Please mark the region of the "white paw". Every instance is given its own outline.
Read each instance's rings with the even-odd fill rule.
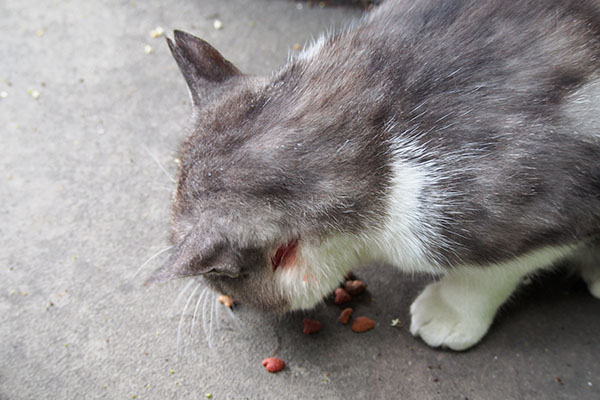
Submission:
[[[417,298],[411,306],[411,324],[410,331],[415,336],[419,336],[429,345],[433,347],[445,347],[458,351],[467,349],[477,343],[487,331],[493,319],[493,312],[483,312],[480,304],[473,307],[473,301],[477,302],[484,299],[474,299],[463,293],[449,293],[453,300],[451,305],[443,296],[443,284],[438,282],[429,285]]]

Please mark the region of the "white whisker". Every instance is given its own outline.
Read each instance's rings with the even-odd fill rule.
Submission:
[[[176,298],[173,304],[172,308],[175,308],[177,304],[178,304],[180,299],[183,295],[191,286],[194,282],[194,281],[192,278],[180,292],[178,296]]]
[[[195,287],[188,299],[183,309],[178,326],[177,333],[177,337],[176,346],[178,356],[179,354],[179,347],[181,335],[181,328],[185,314],[186,311],[189,305],[191,300],[194,296],[197,290],[201,285],[199,282]]]
[[[210,301],[210,308],[209,325],[208,342],[209,348],[212,348],[211,339],[212,339],[213,325],[214,314],[215,304],[215,298],[214,294],[212,298]]]
[[[144,149],[148,154],[158,165],[163,172],[168,178],[168,179],[174,183],[176,183],[175,179],[170,175],[160,162],[150,151],[147,147],[147,146],[144,145],[142,146]]]
[[[195,308],[194,310],[192,322],[190,332],[190,336],[194,335],[193,334],[193,329],[194,329],[197,312],[199,308],[202,299],[203,299],[207,292],[208,288],[206,286],[204,289],[198,297],[197,303]]]
[[[173,248],[174,246],[171,245],[164,249],[163,249],[156,253],[145,261],[137,270],[132,276],[130,279],[131,279],[135,278],[140,271],[151,261],[160,255],[169,250]]]
[[[234,313],[229,307],[226,307],[228,314],[237,327],[239,331],[243,331],[243,323]]]
[[[207,296],[203,299],[202,310],[202,325],[205,338],[209,337],[208,336],[208,331],[206,310],[208,298],[210,297],[210,293],[207,293]]]

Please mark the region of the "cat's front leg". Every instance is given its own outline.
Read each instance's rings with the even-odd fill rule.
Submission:
[[[564,256],[568,249],[562,248],[552,248],[534,252],[501,264],[478,267],[460,267],[450,272],[439,281],[428,285],[411,305],[411,333],[422,338],[426,343],[433,347],[445,347],[454,350],[464,350],[478,343],[488,330],[498,309],[509,297],[525,275],[541,268],[550,266],[558,259]]]

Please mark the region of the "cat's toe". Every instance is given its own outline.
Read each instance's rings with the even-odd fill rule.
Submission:
[[[440,287],[442,283],[435,283],[428,286],[411,305],[411,324],[410,331],[415,336],[419,336],[429,345],[433,347],[443,347],[458,351],[465,350],[477,343],[487,331],[491,323],[489,316],[479,315],[471,310],[462,308],[460,304],[450,304],[442,298]]]

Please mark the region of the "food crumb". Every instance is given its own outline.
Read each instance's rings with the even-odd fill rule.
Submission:
[[[0,94],[0,98],[7,98],[8,96],[8,92],[4,91],[1,91]]]
[[[351,300],[351,296],[342,288],[337,288],[335,291],[335,298],[334,303],[338,305],[352,301]]]
[[[211,399],[212,398],[212,394],[210,393],[206,393],[206,398]]]
[[[43,29],[39,29],[36,31],[36,35],[39,37],[42,37],[44,34],[45,33]]]
[[[295,44],[294,44],[293,48],[295,49],[293,50],[299,51],[301,49],[301,45],[297,43]]]
[[[158,26],[157,27],[150,31],[150,36],[153,38],[157,38],[163,35],[165,31],[164,30],[162,27]]]
[[[366,289],[366,284],[359,280],[347,280],[344,285],[344,290],[345,288],[346,292],[352,296],[354,296],[362,294]]]
[[[590,388],[591,387],[593,386],[592,382],[588,381],[587,384]]]
[[[234,301],[232,297],[225,295],[222,294],[218,296],[218,301],[225,306],[229,308],[232,308],[234,304]]]
[[[275,357],[271,357],[267,358],[262,361],[262,365],[265,367],[268,372],[275,373],[280,371],[285,368],[285,362],[279,358]]]
[[[175,372],[173,369],[170,369],[169,372],[172,376]]]
[[[354,321],[351,327],[351,328],[354,332],[359,333],[365,332],[374,328],[376,324],[375,321],[374,321],[369,318],[365,316],[360,316],[362,317],[357,317]]]
[[[154,49],[150,45],[146,44],[145,46],[144,44],[144,51],[146,54],[150,54],[153,53]]]
[[[38,99],[39,98],[41,94],[38,90],[34,89],[29,89],[28,92],[34,99]]]
[[[392,319],[391,324],[392,327],[402,327],[402,323],[400,319],[396,318],[394,319]]]
[[[561,378],[557,376],[556,378],[555,378],[558,383],[562,385],[564,385],[564,383]]]
[[[304,322],[303,333],[307,335],[319,332],[321,330],[322,326],[321,322],[316,320],[312,320],[308,318],[304,318],[303,324]]]
[[[221,30],[223,28],[223,24],[221,20],[217,19],[215,19],[213,23],[213,27],[217,30]]]
[[[351,308],[347,308],[343,310],[338,318],[338,321],[343,324],[346,325],[349,321],[353,312],[353,309]]]

